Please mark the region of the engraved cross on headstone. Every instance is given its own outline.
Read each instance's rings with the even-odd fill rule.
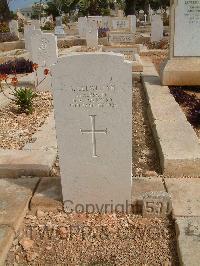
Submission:
[[[96,147],[96,133],[100,133],[107,134],[107,128],[104,130],[96,130],[95,125],[95,119],[96,115],[90,115],[91,122],[92,128],[91,130],[86,130],[80,129],[80,131],[83,135],[84,133],[91,134],[92,134],[92,143],[93,153],[92,157],[99,157],[97,156]]]

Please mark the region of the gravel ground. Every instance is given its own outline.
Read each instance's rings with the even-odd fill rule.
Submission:
[[[88,265],[157,265],[163,265],[167,266],[174,265],[178,265],[176,249],[176,243],[173,223],[168,220],[160,219],[148,219],[137,216],[119,215],[107,215],[92,214],[88,215],[82,214],[66,214],[61,212],[56,214],[50,213],[46,213],[39,211],[37,216],[27,215],[23,226],[14,241],[7,260],[6,265]]]
[[[133,175],[150,176],[155,176],[161,172],[159,161],[159,158],[157,154],[156,148],[152,134],[149,122],[146,111],[147,104],[143,88],[141,83],[136,82],[133,90],[133,140],[132,138],[133,144]]]
[[[17,107],[14,103],[10,103],[9,105],[2,109],[0,109],[0,148],[7,149],[14,149],[21,150],[25,144],[33,141],[32,136],[37,130],[45,121],[45,120],[49,114],[53,107],[52,104],[52,95],[48,92],[37,92],[37,96],[34,100],[34,110],[32,114],[28,115],[24,113],[18,113]]]

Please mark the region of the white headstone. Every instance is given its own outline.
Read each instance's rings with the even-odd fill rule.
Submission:
[[[24,34],[25,48],[26,50],[31,51],[31,36],[34,30],[35,30],[35,26],[33,25],[24,25]]]
[[[177,5],[175,7],[175,25],[174,30],[175,28],[174,35],[174,56],[200,56],[200,0],[192,1],[179,1],[181,0],[177,1]]]
[[[64,26],[62,24],[62,17],[56,17],[56,24],[55,31],[55,35],[59,37],[63,37],[65,35]]]
[[[19,38],[18,23],[18,21],[16,20],[12,20],[9,22],[9,26],[10,32],[14,34]]]
[[[90,48],[97,48],[98,46],[98,31],[96,21],[91,21],[91,20],[87,22],[86,33],[86,39],[87,47]]]
[[[144,14],[144,21],[146,24],[147,20],[147,14]]]
[[[156,42],[160,41],[163,37],[163,22],[160,15],[154,15],[152,16],[151,31],[151,40],[152,42]]]
[[[86,38],[86,34],[87,22],[87,18],[85,17],[79,17],[78,20],[78,29],[80,38]]]
[[[51,90],[51,84],[52,80],[50,75],[46,76],[44,74],[44,70],[47,69],[51,70],[50,69],[53,64],[57,62],[58,58],[57,38],[54,34],[50,33],[44,33],[40,34],[36,34],[32,35],[31,41],[32,43],[32,61],[37,64],[39,65],[36,78],[37,78],[36,83],[37,81],[40,85],[38,86],[38,90]]]
[[[52,70],[54,102],[57,135],[59,151],[63,197],[66,210],[84,211],[87,204],[92,204],[90,209],[102,212],[106,211],[111,212],[110,207],[106,207],[105,204],[110,204],[114,206],[118,204],[126,205],[126,200],[130,202],[131,192],[132,144],[132,67],[130,63],[124,60],[122,55],[102,53],[80,53],[82,54],[70,55],[60,58]]]
[[[130,20],[130,30],[132,33],[136,33],[136,16],[134,15],[129,15],[128,17]]]

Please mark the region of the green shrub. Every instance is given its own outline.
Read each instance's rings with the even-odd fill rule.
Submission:
[[[42,30],[54,30],[54,23],[47,21],[43,27],[42,26]]]
[[[15,89],[15,92],[13,93],[14,97],[14,101],[19,108],[20,112],[28,114],[31,114],[33,110],[33,99],[38,95],[30,88],[18,88],[20,89]]]
[[[8,24],[5,22],[0,22],[0,33],[5,33],[10,31]]]

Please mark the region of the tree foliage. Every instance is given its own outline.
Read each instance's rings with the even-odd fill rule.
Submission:
[[[13,12],[10,12],[9,6],[10,0],[0,0],[0,21],[6,21],[10,20],[13,16]]]

